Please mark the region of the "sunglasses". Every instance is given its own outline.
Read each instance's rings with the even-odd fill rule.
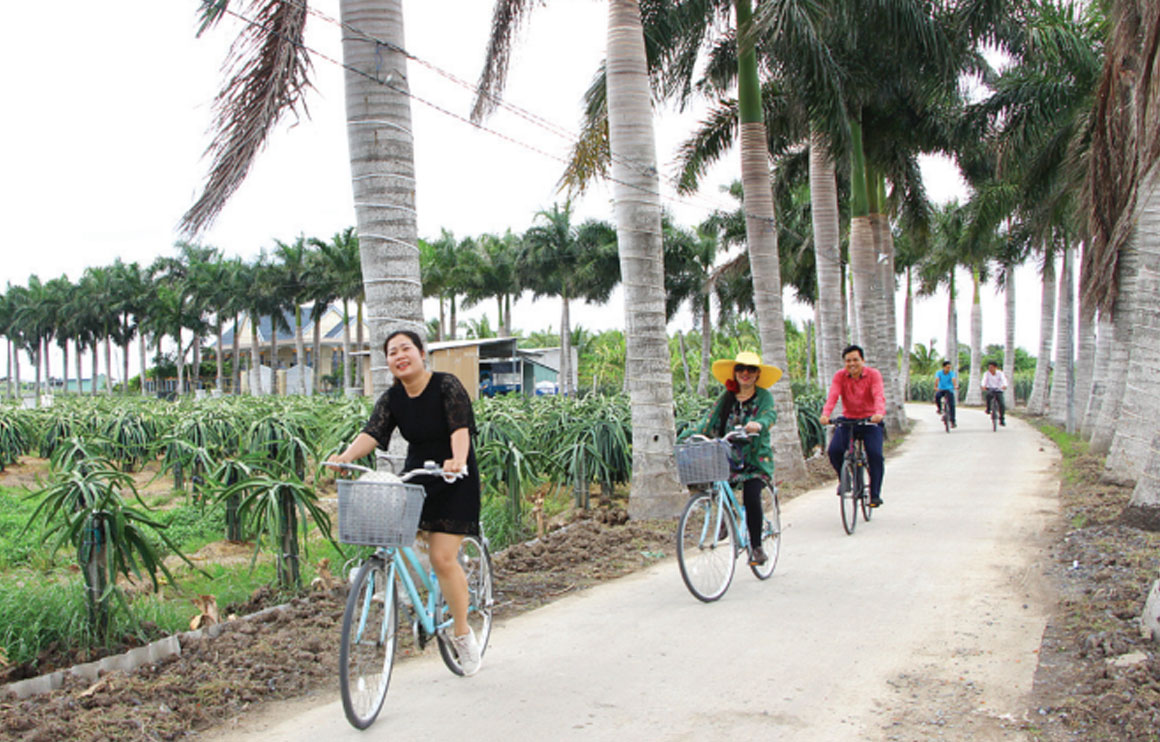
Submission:
[[[753,373],[755,374],[760,372],[760,368],[756,366],[743,365],[739,364],[734,366],[735,373]]]

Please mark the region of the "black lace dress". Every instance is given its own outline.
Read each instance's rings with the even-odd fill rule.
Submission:
[[[421,468],[424,462],[430,460],[440,465],[452,456],[450,437],[455,430],[466,428],[474,439],[475,423],[471,401],[462,383],[453,375],[435,371],[423,391],[416,397],[409,397],[401,383],[396,383],[379,398],[363,431],[377,440],[380,448],[386,448],[396,427],[408,442],[405,470]],[[440,478],[419,477],[427,493],[419,528],[429,531],[457,534],[479,535],[480,483],[473,442],[467,458],[468,476],[449,484]]]

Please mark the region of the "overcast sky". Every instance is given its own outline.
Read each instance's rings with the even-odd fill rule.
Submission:
[[[212,101],[224,78],[220,68],[240,23],[230,18],[203,39],[195,38],[197,0],[121,0],[115,3],[62,0],[9,4],[0,31],[0,95],[7,105],[0,145],[0,224],[6,240],[0,260],[0,284],[25,284],[32,273],[45,280],[64,274],[75,282],[87,266],[109,265],[116,257],[145,264],[173,251],[177,221],[198,194],[209,163],[201,157],[208,143]],[[577,130],[582,96],[605,53],[606,4],[600,0],[568,0],[536,9],[520,37],[509,79],[507,100],[552,123],[552,127],[533,125],[503,110],[485,124],[501,138],[413,100],[419,234],[427,238],[448,227],[458,236],[527,229],[536,212],[563,198],[555,191],[570,142],[549,129]],[[281,124],[245,182],[201,242],[249,259],[278,239],[290,240],[300,233],[325,238],[354,223],[344,119],[342,70],[323,56],[341,60],[340,28],[325,17],[309,16],[306,43],[316,51],[308,118]],[[492,3],[481,0],[405,1],[406,45],[415,56],[471,84],[481,68]],[[700,195],[678,199],[665,183],[666,204],[680,223],[691,226],[715,209],[734,205],[718,189],[739,176],[736,153],[712,171]],[[473,91],[413,62],[408,68],[412,94],[466,118]],[[675,148],[697,120],[697,112],[661,111],[658,120],[658,154],[663,175],[672,175]],[[1018,344],[1036,352],[1039,297],[1033,270],[1020,274]],[[514,325],[525,332],[559,326],[558,303],[523,299],[515,307]],[[929,194],[937,201],[966,196],[953,166],[931,160],[924,165]],[[623,309],[618,294],[606,307],[573,309],[573,323],[594,330],[623,326]],[[919,304],[915,340],[945,336],[946,299],[938,296]],[[984,343],[1003,341],[1002,298],[984,289]],[[608,190],[596,188],[575,205],[578,216],[611,219]],[[968,340],[970,292],[962,292],[960,340]],[[338,17],[338,0],[312,0],[311,8],[330,18]],[[788,315],[799,320],[811,315],[807,308],[790,305]],[[669,330],[688,325],[688,318],[679,318]]]

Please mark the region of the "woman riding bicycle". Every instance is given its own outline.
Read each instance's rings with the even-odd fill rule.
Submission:
[[[346,450],[329,458],[332,462],[349,463],[370,454],[377,447],[386,449],[396,427],[408,442],[405,470],[421,468],[425,460],[442,461],[443,472],[458,473],[467,467],[467,476],[451,482],[431,477],[423,485],[427,493],[420,520],[420,529],[428,533],[429,557],[455,621],[452,640],[465,675],[472,675],[479,669],[482,653],[467,621],[469,594],[466,576],[457,558],[464,535],[479,535],[480,484],[471,437],[476,429],[471,401],[461,382],[451,374],[428,371],[425,365],[426,356],[420,336],[406,329],[392,332],[383,345],[389,369],[396,381],[378,400],[365,427]]]
[[[734,428],[741,427],[751,436],[741,449],[742,460],[730,474],[730,484],[741,483],[750,543],[749,564],[761,565],[768,559],[761,547],[762,533],[761,486],[773,486],[774,464],[769,429],[778,420],[773,397],[768,390],[782,375],[782,370],[763,364],[757,353],[742,351],[733,360],[721,359],[712,363],[712,373],[726,388],[706,419],[696,428],[688,432],[720,438]]]

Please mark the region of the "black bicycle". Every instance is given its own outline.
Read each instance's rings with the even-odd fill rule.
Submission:
[[[946,392],[944,395],[941,391],[936,393],[936,395],[941,394],[941,419],[944,425],[946,432],[949,433],[952,426],[951,419],[951,410],[949,398],[953,392]]]
[[[987,404],[990,411],[990,415],[993,427],[993,431],[997,432],[1000,420],[999,407],[999,396],[1003,392],[1000,390],[986,389],[987,398]]]
[[[856,419],[844,418],[837,418],[832,421],[832,425],[850,428],[849,443],[840,472],[838,493],[839,495],[843,528],[848,535],[852,535],[856,528],[859,508],[865,521],[870,521],[873,509],[870,502],[868,460],[863,440],[855,435],[854,429],[858,427],[878,425],[867,418]]]

